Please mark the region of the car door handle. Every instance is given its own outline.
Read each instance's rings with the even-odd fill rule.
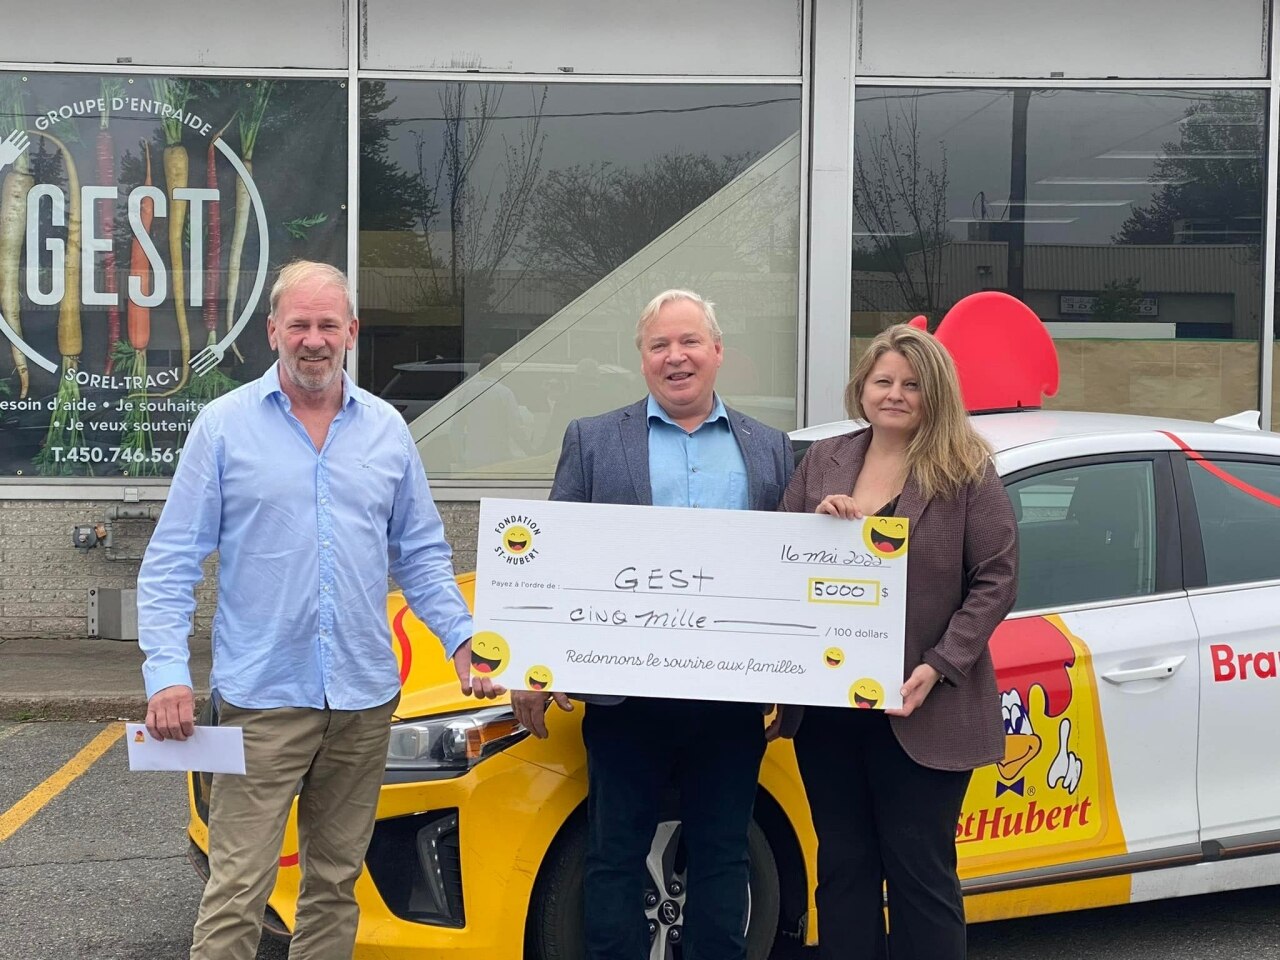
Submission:
[[[1114,684],[1119,684],[1150,679],[1162,679],[1171,676],[1182,664],[1186,659],[1186,655],[1180,655],[1138,665],[1114,669],[1102,675],[1104,679]]]

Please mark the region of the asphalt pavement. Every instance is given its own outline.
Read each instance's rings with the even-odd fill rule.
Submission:
[[[174,960],[187,955],[201,884],[186,856],[186,801],[182,774],[128,772],[124,738],[115,737],[111,746],[76,779],[54,795],[41,786],[87,745],[121,724],[34,723],[0,724],[0,946],[5,960]],[[46,802],[6,838],[15,805],[30,797]],[[287,946],[265,939],[258,960],[279,960],[287,956]]]
[[[118,723],[52,722],[0,723],[0,955],[7,960],[171,960],[187,956],[201,884],[186,858],[186,794],[182,774],[130,773]],[[1280,960],[1280,886],[974,926],[969,930],[971,960]],[[75,777],[54,792],[46,785],[94,743],[110,744]],[[817,951],[780,941],[770,960],[818,960]],[[257,960],[284,960],[289,954],[286,944],[264,937]]]
[[[0,641],[0,955],[9,960],[167,960],[186,956],[202,885],[187,859],[185,778],[175,773],[128,773],[120,719],[142,719],[145,708],[137,643],[102,640],[11,640]],[[969,960],[1280,960],[1280,879],[1275,887],[971,926]],[[209,648],[196,644],[191,654],[197,697],[207,696]],[[780,940],[770,960],[818,960],[818,951]],[[281,960],[289,955],[286,944],[264,937],[257,960]]]

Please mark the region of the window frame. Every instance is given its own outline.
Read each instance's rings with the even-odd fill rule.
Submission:
[[[1201,469],[1192,464],[1193,458],[1181,451],[1170,454],[1174,462],[1173,476],[1178,503],[1179,524],[1183,547],[1184,580],[1187,590],[1229,590],[1248,587],[1253,585],[1276,582],[1276,578],[1261,577],[1257,579],[1220,584],[1209,584],[1198,506],[1191,480],[1191,469]],[[1228,451],[1204,451],[1199,454],[1214,463],[1257,463],[1280,468],[1280,457],[1270,455]]]
[[[1048,461],[1003,475],[1001,479],[1012,501],[1011,485],[1066,470],[1092,466],[1147,462],[1151,464],[1154,491],[1155,577],[1152,592],[1140,595],[1106,598],[1040,607],[1015,608],[1009,616],[1020,617],[1038,612],[1082,609],[1144,602],[1173,593],[1185,592],[1185,577],[1183,549],[1184,525],[1181,508],[1183,500],[1178,496],[1171,454],[1167,451],[1153,450],[1091,455]],[[1022,561],[1019,556],[1019,576]]]

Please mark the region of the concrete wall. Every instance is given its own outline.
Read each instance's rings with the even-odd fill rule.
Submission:
[[[1258,407],[1259,349],[1257,342],[1239,341],[1148,340],[1144,341],[1059,340],[1060,385],[1059,394],[1045,403],[1048,408],[1090,410],[1201,420],[1210,420]]]
[[[0,500],[0,639],[21,638],[73,639],[87,637],[88,593],[90,589],[135,587],[139,562],[123,560],[109,561],[102,546],[82,553],[70,545],[73,525],[102,521],[113,501],[77,500],[42,501]],[[440,503],[447,536],[455,551],[455,568],[459,573],[474,569],[478,504],[466,502]],[[206,576],[197,591],[196,633],[201,638],[209,635],[216,602],[216,557],[206,562]],[[154,526],[147,521],[117,521],[113,526],[114,548],[122,553],[141,554]]]
[[[71,532],[74,525],[104,521],[107,509],[115,503],[87,500],[0,500],[0,637],[81,638],[87,636],[88,591],[93,588],[133,588],[139,563],[122,560],[110,563],[102,547],[82,553],[72,546]],[[119,521],[112,525],[115,548],[123,553],[142,553],[154,525],[145,521]],[[200,629],[207,633],[212,614],[211,593],[207,580],[201,587]]]

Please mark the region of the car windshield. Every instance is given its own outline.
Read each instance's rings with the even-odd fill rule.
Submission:
[[[396,373],[379,395],[385,399],[438,400],[457,386],[468,375],[464,364],[450,363],[432,367],[425,365],[415,365],[410,369],[398,367]]]

